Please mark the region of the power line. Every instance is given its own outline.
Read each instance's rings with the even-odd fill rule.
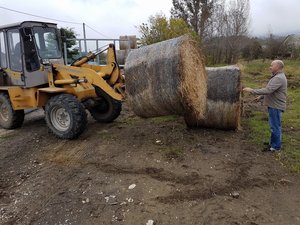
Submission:
[[[50,18],[36,15],[20,11],[11,9],[4,7],[0,6],[0,8],[6,10],[22,14],[32,16],[34,17],[46,19],[54,21],[68,23],[73,24],[77,24],[82,25],[82,23],[73,22],[61,20]]]
[[[82,23],[66,21],[65,20],[61,20],[45,17],[41,16],[28,13],[12,9],[1,6],[0,7],[2,9],[7,10],[9,11],[18,13],[31,16],[39,18],[41,18],[54,21],[67,23],[79,25],[82,25]],[[111,38],[106,35],[96,30],[90,26],[86,24],[85,24],[86,26],[95,32],[106,38]]]
[[[85,23],[86,26],[95,32],[106,38],[110,39],[111,38],[106,35],[98,31],[86,24]]]

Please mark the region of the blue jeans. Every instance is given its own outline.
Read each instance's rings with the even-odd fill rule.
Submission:
[[[281,116],[282,110],[269,107],[268,106],[269,119],[269,123],[271,131],[271,133],[270,146],[275,149],[278,150],[281,148],[281,140],[282,136],[281,131]]]

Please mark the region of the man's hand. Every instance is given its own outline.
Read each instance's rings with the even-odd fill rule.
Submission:
[[[246,92],[250,92],[254,89],[247,87],[242,89],[244,90],[242,91]]]

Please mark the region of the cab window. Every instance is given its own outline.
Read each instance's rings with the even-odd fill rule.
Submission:
[[[4,33],[2,32],[0,32],[0,67],[3,68],[7,68],[6,52],[6,48],[4,38]]]
[[[9,58],[10,66],[11,70],[18,71],[22,71],[22,63],[21,50],[20,37],[19,30],[17,29],[7,30],[8,42],[8,46]]]
[[[22,41],[23,39],[24,53],[25,65],[26,69],[28,72],[32,72],[38,70],[39,70],[40,66],[38,55],[34,41],[34,39],[31,28],[27,27],[26,27],[22,29],[21,28]]]
[[[59,43],[58,39],[58,35],[56,29],[47,27],[34,27],[33,29],[34,35],[38,49],[39,54],[42,59],[54,59],[61,58],[61,52]]]

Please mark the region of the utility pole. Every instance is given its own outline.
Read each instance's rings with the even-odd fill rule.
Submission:
[[[87,50],[87,45],[86,36],[85,27],[85,23],[83,23],[83,28],[84,42],[85,49],[86,55],[88,51]]]

